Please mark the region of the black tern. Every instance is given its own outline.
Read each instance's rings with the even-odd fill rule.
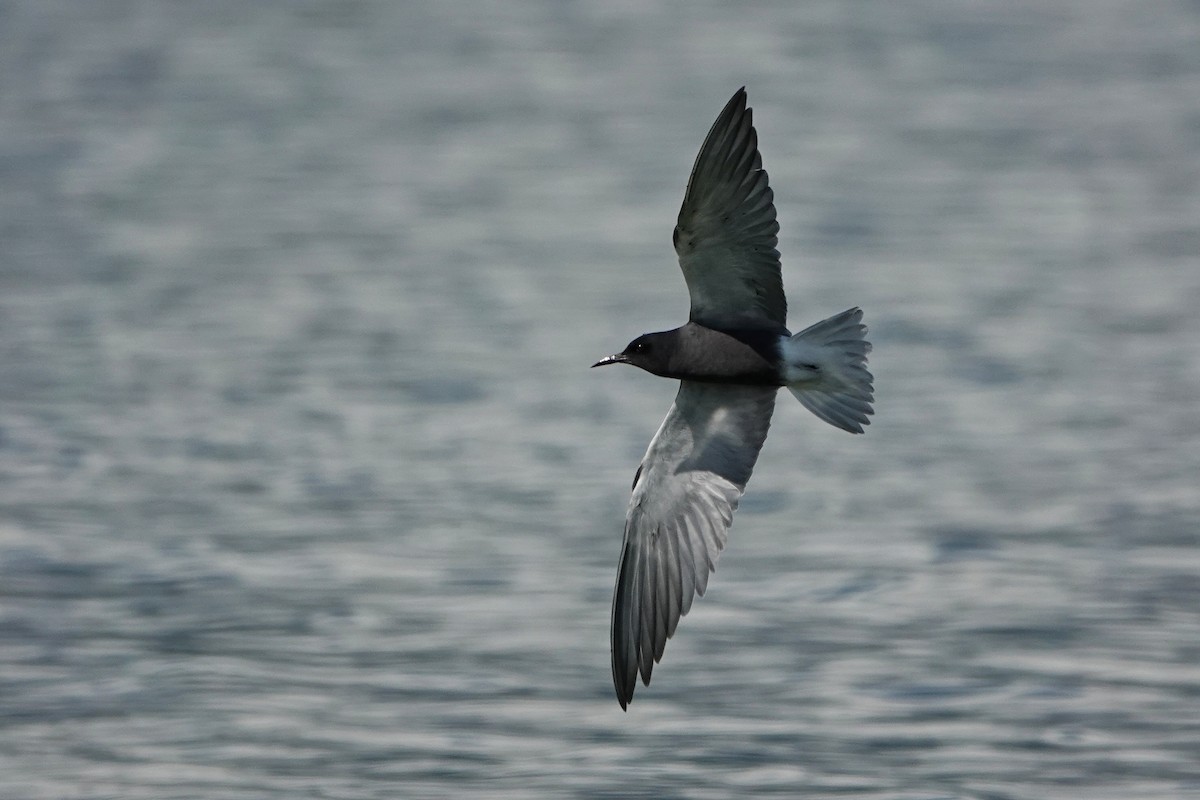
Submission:
[[[612,607],[611,634],[612,671],[617,697],[623,710],[632,701],[638,673],[648,687],[653,668],[696,595],[703,595],[771,423],[777,389],[784,386],[808,409],[825,422],[852,433],[862,433],[873,411],[873,377],[866,367],[870,346],[859,307],[845,311],[792,335],[786,327],[787,304],[782,284],[776,213],[744,87],[731,98],[710,129],[694,164],[672,239],[690,296],[689,322],[678,329],[641,335],[620,352],[592,366],[627,363],[659,376],[681,380],[677,396],[635,473]]]

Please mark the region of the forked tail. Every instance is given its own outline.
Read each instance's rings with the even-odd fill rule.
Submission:
[[[786,386],[804,406],[821,419],[839,428],[854,433],[862,433],[873,412],[873,377],[866,367],[867,355],[872,349],[865,337],[868,328],[862,323],[862,311],[856,307],[810,326],[782,343],[782,355],[785,361],[784,378]]]

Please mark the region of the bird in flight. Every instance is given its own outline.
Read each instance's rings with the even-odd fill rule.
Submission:
[[[639,336],[622,351],[592,365],[630,364],[653,374],[681,381],[675,400],[636,472],[626,522],[612,609],[611,632],[612,673],[618,701],[624,710],[631,701],[639,674],[646,685],[681,617],[689,612],[694,595],[704,595],[709,575],[727,541],[728,529],[767,434],[778,387],[787,387],[800,403],[825,422],[852,433],[862,433],[873,411],[873,377],[866,366],[870,346],[860,308],[852,308],[791,335],[786,326],[787,304],[782,284],[773,193],[763,167],[744,87],[730,99],[711,128],[695,161],[672,239],[690,296],[690,320],[678,329]]]

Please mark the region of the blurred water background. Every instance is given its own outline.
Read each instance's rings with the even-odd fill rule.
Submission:
[[[1195,0],[695,2],[69,2],[0,2],[0,798],[778,798],[1200,798],[1200,20]],[[608,613],[627,495],[635,467],[676,387],[633,369],[587,369],[638,334],[682,323],[688,303],[669,238],[693,156],[724,101],[746,84],[776,196],[793,330],[855,304],[871,324],[879,414],[865,437],[851,437],[820,423],[785,394],[718,572],[626,714],[615,703],[608,667]]]

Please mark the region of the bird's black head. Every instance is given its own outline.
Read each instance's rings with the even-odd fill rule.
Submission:
[[[595,367],[619,363],[630,364],[657,375],[668,375],[669,371],[668,366],[674,350],[674,331],[644,334],[634,340],[620,353],[605,358],[591,366]]]

